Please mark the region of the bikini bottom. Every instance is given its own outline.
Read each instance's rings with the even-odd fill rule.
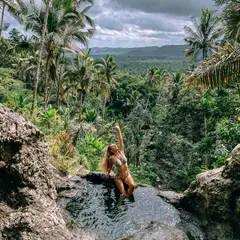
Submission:
[[[115,177],[115,180],[121,180],[122,182],[126,182],[125,181],[129,175],[130,174],[129,171],[126,177],[122,177],[117,174]]]

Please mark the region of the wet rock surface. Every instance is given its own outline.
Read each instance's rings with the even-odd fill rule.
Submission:
[[[158,196],[162,197],[166,202],[171,204],[177,207],[181,206],[180,205],[180,203],[181,199],[185,196],[181,193],[177,193],[172,191],[158,191]]]
[[[94,236],[98,240],[106,239],[110,240],[131,239],[159,239],[163,240],[188,239],[197,239],[201,240],[205,239],[203,233],[196,223],[191,222],[189,215],[183,219],[181,212],[158,196],[158,192],[155,188],[147,186],[137,188],[134,193],[134,197],[127,199],[121,200],[112,178],[105,178],[103,174],[97,173],[92,173],[85,176],[75,176],[66,180],[61,186],[58,186],[58,192],[59,196],[58,201],[59,205],[66,209],[69,214],[79,226],[83,228]],[[185,225],[188,228],[184,229]]]
[[[183,231],[179,229],[161,224],[150,224],[148,227],[132,236],[122,239],[123,240],[167,240],[187,240],[189,239]]]
[[[38,239],[45,240],[62,240],[71,239],[71,235],[67,228],[60,211],[55,201],[57,196],[53,179],[53,174],[52,167],[49,162],[49,150],[42,133],[28,121],[10,110],[0,105],[0,239],[15,240],[19,239],[24,240],[33,240]]]
[[[197,213],[204,223],[208,234],[208,239],[229,240],[236,240],[240,239],[240,212],[239,208],[240,190],[240,144],[232,151],[232,157],[228,159],[222,168],[216,169],[197,175],[196,179],[185,193],[185,195],[181,202],[182,205],[186,208]]]

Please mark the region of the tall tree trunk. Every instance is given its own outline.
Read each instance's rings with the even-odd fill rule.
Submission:
[[[47,91],[46,102],[46,106],[48,106],[50,99],[51,101],[51,97],[53,85],[52,83],[48,88]]]
[[[205,58],[205,48],[202,49],[203,57],[203,61]]]
[[[205,46],[202,50],[203,54],[203,60],[205,60],[208,56],[208,50]]]
[[[1,17],[0,30],[0,39],[2,36],[2,34],[4,22],[4,17],[6,4],[4,3],[3,2],[2,13]]]
[[[60,66],[60,70],[57,80],[57,110],[61,109],[60,108],[60,90],[61,84],[63,84],[64,80],[63,82],[60,80],[62,80],[61,76],[62,77],[63,64],[61,65]],[[64,54],[63,52],[63,59],[65,55]],[[57,64],[59,63],[57,60]]]
[[[105,119],[105,115],[106,111],[107,99],[108,101],[107,97],[104,97],[103,111],[103,113],[101,114],[103,114],[102,118]]]
[[[237,86],[237,91],[240,98],[240,88],[239,84],[235,85]]]
[[[171,100],[174,105],[176,102],[177,102],[179,93],[179,88],[176,84],[173,86],[172,99]]]
[[[58,83],[57,90],[57,110],[61,109],[60,108],[60,83]]]
[[[208,56],[208,50],[209,49],[205,48],[205,58],[209,57]]]
[[[147,110],[149,103],[150,98],[150,94],[149,92],[147,101],[146,105],[145,110]]]
[[[51,0],[47,0],[46,3],[46,10],[44,19],[42,32],[40,46],[39,54],[37,62],[37,68],[34,79],[33,99],[32,102],[32,111],[33,113],[36,104],[37,92],[39,79],[41,63],[42,59],[42,55],[44,44],[45,37],[47,25],[48,16],[49,12],[50,4]]]
[[[46,110],[48,103],[48,99],[49,85],[48,87],[49,83],[49,65],[50,57],[50,53],[49,53],[47,58],[45,72],[45,76],[44,91],[44,103],[43,107],[45,111]]]
[[[83,106],[83,93],[81,89],[80,92],[80,103],[79,108],[80,108],[79,112],[80,112],[79,116],[79,120],[82,120],[82,116]]]

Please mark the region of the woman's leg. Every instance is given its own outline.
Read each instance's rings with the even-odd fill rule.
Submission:
[[[122,181],[119,177],[116,177],[115,179],[115,183],[118,189],[123,196],[126,196],[126,193],[123,182]]]
[[[131,196],[133,192],[136,187],[136,184],[135,184],[133,179],[131,175],[129,174],[125,180],[124,182],[128,185],[129,189],[128,187],[128,196]]]

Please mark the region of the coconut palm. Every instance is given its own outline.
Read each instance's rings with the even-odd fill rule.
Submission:
[[[76,93],[77,95],[77,101],[79,101],[79,119],[81,120],[82,118],[84,94],[88,94],[90,91],[92,87],[92,83],[94,80],[94,60],[90,57],[88,53],[84,55],[78,54],[74,62],[71,70],[69,70],[70,79],[72,83],[71,85],[72,87],[72,92]]]
[[[117,83],[114,77],[116,74],[116,70],[118,66],[114,59],[111,55],[107,55],[105,59],[103,58],[98,59],[95,66],[96,66],[97,69],[99,69],[99,72],[109,85],[110,86],[115,86]]]
[[[216,4],[223,7],[223,16],[225,31],[225,36],[228,40],[232,41],[240,42],[240,2],[235,0],[215,0]]]
[[[35,74],[37,65],[37,61],[38,57],[36,53],[34,53],[34,47],[32,47],[32,51],[33,50],[31,53],[22,51],[20,55],[16,58],[18,62],[16,68],[19,79],[20,79],[27,84],[27,85],[32,87],[33,83],[32,84],[32,80]]]
[[[2,4],[2,9],[0,23],[0,38],[2,35],[2,31],[10,24],[4,24],[4,18],[7,8],[10,13],[12,13],[15,17],[19,17],[20,14],[25,12],[26,6],[25,1],[23,0],[0,0],[1,6]]]
[[[195,87],[199,87],[212,88],[216,87],[220,88],[229,83],[239,81],[240,77],[240,47],[238,43],[235,43],[235,45],[230,45],[232,44],[228,43],[224,46],[219,48],[218,51],[213,54],[213,57],[208,59],[204,61],[196,68],[192,74],[186,77],[185,81],[187,87],[193,86]]]
[[[193,28],[186,26],[184,28],[185,31],[188,36],[184,39],[187,44],[191,47],[187,50],[185,50],[186,56],[187,57],[191,57],[195,58],[199,56],[201,50],[202,52],[202,58],[203,60],[208,57],[208,53],[215,49],[216,47],[217,42],[219,39],[222,33],[220,30],[220,18],[216,16],[216,12],[212,10],[206,9],[202,9],[202,13],[199,22],[195,17],[191,17],[191,20],[193,24]]]
[[[113,88],[117,85],[117,81],[115,80],[116,70],[118,66],[113,57],[109,55],[107,55],[105,59],[103,58],[98,59],[95,64],[95,66],[98,71],[98,79],[97,83],[99,86],[99,87],[98,91],[103,93],[103,94],[105,98],[105,104],[110,95],[110,91],[112,87]]]
[[[95,26],[94,27],[94,22],[91,18],[86,15],[88,10],[90,9],[92,5],[88,6],[84,8],[80,11],[75,8],[71,7],[74,1],[72,0],[64,1],[52,0],[52,4],[49,10],[49,16],[48,14],[46,33],[46,38],[44,46],[46,62],[45,69],[45,75],[44,79],[45,81],[44,106],[46,107],[49,94],[49,70],[54,61],[58,51],[59,46],[64,49],[77,49],[73,44],[74,41],[78,41],[84,45],[87,45],[89,38],[93,35]],[[41,5],[38,9],[36,6],[31,8],[26,19],[26,29],[31,29],[37,38],[41,32],[44,14],[45,10]],[[78,5],[83,1],[79,1]]]
[[[179,92],[182,86],[184,81],[184,77],[182,73],[180,72],[178,72],[170,75],[172,75],[172,97],[171,99],[172,103],[176,103],[178,99]]]
[[[151,88],[153,88],[158,89],[161,82],[167,75],[167,71],[165,69],[156,67],[150,67],[147,69],[147,73],[145,77],[146,81],[146,84]],[[147,101],[146,108],[147,109],[151,95],[151,92],[150,91],[148,97]]]
[[[39,79],[41,64],[42,58],[42,54],[44,46],[45,37],[47,28],[48,16],[50,5],[51,0],[46,0],[46,5],[44,17],[43,23],[41,31],[41,36],[40,47],[39,54],[37,62],[37,66],[36,73],[34,79],[33,97],[32,106],[32,111],[33,113],[36,104],[37,92]]]
[[[239,44],[240,38],[240,13],[239,15],[240,4],[238,1],[232,0],[215,0],[218,5],[223,5],[223,15],[225,30],[226,35],[227,39],[234,42],[234,44],[226,43],[223,47],[219,47],[212,57],[206,61],[201,63],[194,71],[185,78],[186,84],[187,87],[192,86],[196,87],[200,87],[211,88],[216,87],[220,88],[229,83],[239,81],[240,75],[240,48]]]
[[[166,70],[161,68],[155,67],[149,67],[147,71],[146,78],[148,86],[153,87],[157,87],[165,76],[166,76],[167,72]]]
[[[1,19],[0,26],[0,38],[2,36],[2,32],[4,27],[4,17],[6,6],[5,2],[4,4],[3,2],[2,7]]]
[[[58,51],[55,61],[53,63],[50,68],[50,78],[53,79],[53,82],[56,88],[55,96],[57,108],[59,111],[60,107],[60,103],[63,102],[69,107],[69,103],[66,96],[67,92],[71,89],[72,85],[70,81],[69,73],[70,73],[69,61],[68,60],[65,56],[64,52],[62,48],[59,48]],[[48,96],[48,100],[52,97],[55,95],[51,96]]]
[[[116,80],[115,81],[116,70],[118,66],[116,62],[112,56],[111,55],[107,55],[105,59],[103,58],[98,59],[95,66],[99,70],[100,82],[100,86],[104,96],[103,113],[103,117],[104,119],[107,101],[110,95],[111,89],[112,88],[113,88],[118,84]]]
[[[50,70],[51,73],[53,74],[52,79],[54,79],[54,82],[56,86],[56,98],[57,108],[59,111],[60,107],[60,102],[63,101],[68,107],[69,105],[69,104],[66,97],[66,93],[69,91],[72,86],[71,87],[69,76],[69,72],[67,68],[67,64],[64,58],[64,53],[63,55],[62,49],[58,54],[55,63]]]

